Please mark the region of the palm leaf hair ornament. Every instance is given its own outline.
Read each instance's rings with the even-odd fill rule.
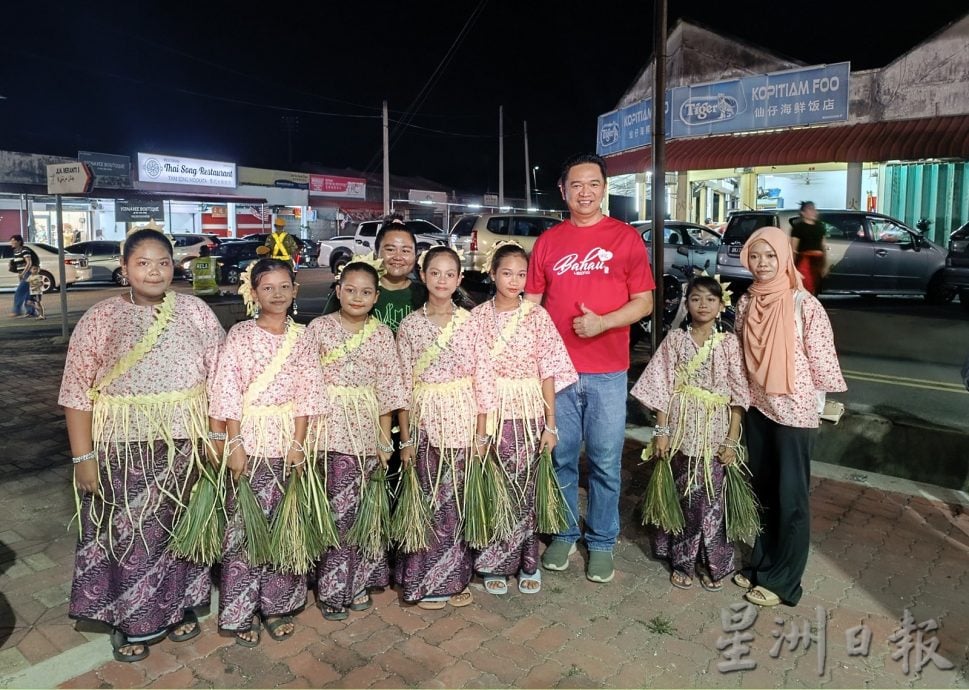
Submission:
[[[512,240],[499,240],[493,244],[485,256],[484,261],[485,271],[490,273],[495,267],[493,266],[494,256],[500,248],[508,245],[512,245],[521,249],[524,251],[524,247],[519,242]]]
[[[255,315],[257,308],[257,302],[252,284],[252,272],[255,262],[250,262],[245,270],[240,277],[238,290],[238,294],[242,296],[246,309],[247,316],[251,317]]]
[[[370,266],[375,269],[378,275],[378,279],[382,278],[386,272],[383,259],[375,257],[371,252],[367,254],[354,254],[348,262],[337,272],[336,277],[338,282],[346,270],[355,264],[365,264]]]

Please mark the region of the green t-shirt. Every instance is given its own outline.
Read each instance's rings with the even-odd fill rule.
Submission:
[[[373,316],[386,325],[396,334],[398,328],[401,322],[412,310],[413,298],[412,294],[414,283],[411,283],[409,287],[398,290],[389,290],[385,288],[380,289],[379,295],[372,311]]]

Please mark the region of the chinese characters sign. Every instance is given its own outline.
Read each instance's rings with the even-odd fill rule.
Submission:
[[[315,196],[366,199],[366,179],[326,175],[310,174],[309,179],[309,194]]]

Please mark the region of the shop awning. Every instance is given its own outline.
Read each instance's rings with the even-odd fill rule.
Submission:
[[[704,170],[772,165],[790,165],[831,162],[882,162],[894,160],[917,160],[930,158],[969,159],[969,115],[955,116],[837,126],[813,127],[758,134],[726,135],[671,140],[666,143],[666,169],[672,171]],[[609,175],[626,174],[648,170],[652,163],[651,146],[606,157]]]

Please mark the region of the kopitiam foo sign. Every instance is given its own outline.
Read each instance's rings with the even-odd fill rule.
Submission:
[[[234,188],[237,186],[237,172],[235,163],[205,160],[139,152],[137,156],[138,162],[138,181],[143,182],[182,185]]]

